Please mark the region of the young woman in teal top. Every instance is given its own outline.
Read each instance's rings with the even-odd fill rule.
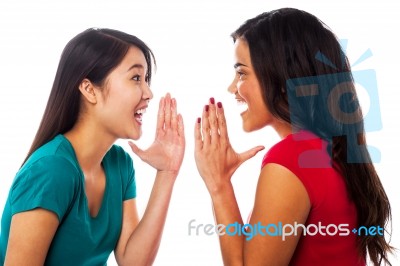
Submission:
[[[143,218],[139,219],[136,206],[135,173],[131,157],[120,147],[113,144],[118,139],[138,139],[141,135],[142,115],[153,96],[149,87],[154,57],[150,49],[137,37],[109,29],[89,29],[75,36],[64,49],[43,118],[31,148],[11,187],[1,221],[0,250],[0,263],[7,265],[104,265],[113,249],[119,265],[149,265],[154,261],[159,245],[173,187],[183,159],[185,144],[182,115],[177,114],[177,102],[168,94],[160,100],[155,142],[146,150],[140,150],[133,142],[129,143],[134,153],[157,170],[154,186]]]

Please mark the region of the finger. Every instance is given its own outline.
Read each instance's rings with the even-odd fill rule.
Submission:
[[[171,127],[171,97],[170,93],[167,93],[165,97],[165,106],[164,110],[165,114],[165,128],[167,129]]]
[[[201,150],[203,146],[202,136],[201,131],[201,118],[197,118],[197,120],[195,124],[194,137],[195,135],[195,151],[197,150]]]
[[[209,117],[209,105],[205,105],[204,109],[203,109],[201,131],[202,129],[203,143],[203,147],[209,145],[211,140],[210,132]]]
[[[217,113],[218,125],[220,136],[221,141],[225,142],[229,142],[229,139],[227,129],[226,119],[224,114],[224,110],[221,102],[218,102],[217,105]]]
[[[142,150],[132,142],[130,140],[128,143],[131,148],[131,149],[135,155],[136,154],[141,160],[145,161],[145,152]]]
[[[211,143],[217,143],[219,140],[218,126],[218,122],[216,113],[216,109],[215,102],[214,98],[210,98],[209,107],[209,119],[210,129],[211,139]]]
[[[162,130],[164,129],[165,115],[164,108],[165,110],[165,100],[163,96],[160,100],[159,105],[158,115],[157,120],[156,134]]]
[[[183,118],[181,114],[178,114],[177,118],[178,130],[177,128],[178,132],[178,135],[184,138],[185,134],[184,136],[184,125]]]
[[[264,146],[257,146],[247,151],[240,154],[239,155],[240,160],[241,162],[242,163],[255,156],[257,153],[265,148]]]
[[[175,98],[172,98],[171,101],[171,127],[175,132],[178,128],[177,111],[177,102]]]

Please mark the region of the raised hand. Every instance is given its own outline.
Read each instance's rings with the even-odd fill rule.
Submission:
[[[237,153],[232,147],[229,140],[224,112],[222,105],[220,102],[215,105],[212,97],[209,103],[203,110],[202,119],[199,118],[195,126],[195,159],[198,170],[204,181],[210,193],[215,193],[222,189],[224,185],[229,184],[232,175],[242,163],[251,158],[264,148],[263,146],[258,146],[242,153]]]
[[[130,147],[135,154],[144,161],[159,171],[170,172],[176,174],[178,173],[182,163],[185,149],[185,141],[183,120],[181,115],[177,113],[177,104],[176,99],[172,98],[168,92],[165,97],[160,99],[155,140],[148,149],[144,150],[137,147],[133,142],[129,142]]]

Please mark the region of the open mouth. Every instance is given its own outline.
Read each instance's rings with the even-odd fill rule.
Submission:
[[[247,102],[244,101],[244,100],[236,98],[237,102],[237,105],[241,114],[248,110],[248,106]]]
[[[146,110],[145,108],[141,109],[140,109],[135,112],[134,115],[136,121],[141,124],[142,122],[142,118],[143,114],[147,111]]]

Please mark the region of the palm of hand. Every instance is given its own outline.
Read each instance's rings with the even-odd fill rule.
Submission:
[[[178,172],[182,163],[185,147],[185,140],[183,136],[179,136],[170,129],[163,133],[159,133],[155,140],[149,148],[145,150],[143,160],[156,169],[160,171],[167,171]]]
[[[144,161],[159,171],[165,171],[175,173],[179,171],[183,159],[185,148],[185,142],[183,120],[181,115],[177,113],[177,104],[175,99],[171,99],[170,94],[167,94],[165,98],[161,98],[159,106],[156,135],[154,142],[146,150],[142,150],[130,141],[129,143],[133,152],[137,155]]]

